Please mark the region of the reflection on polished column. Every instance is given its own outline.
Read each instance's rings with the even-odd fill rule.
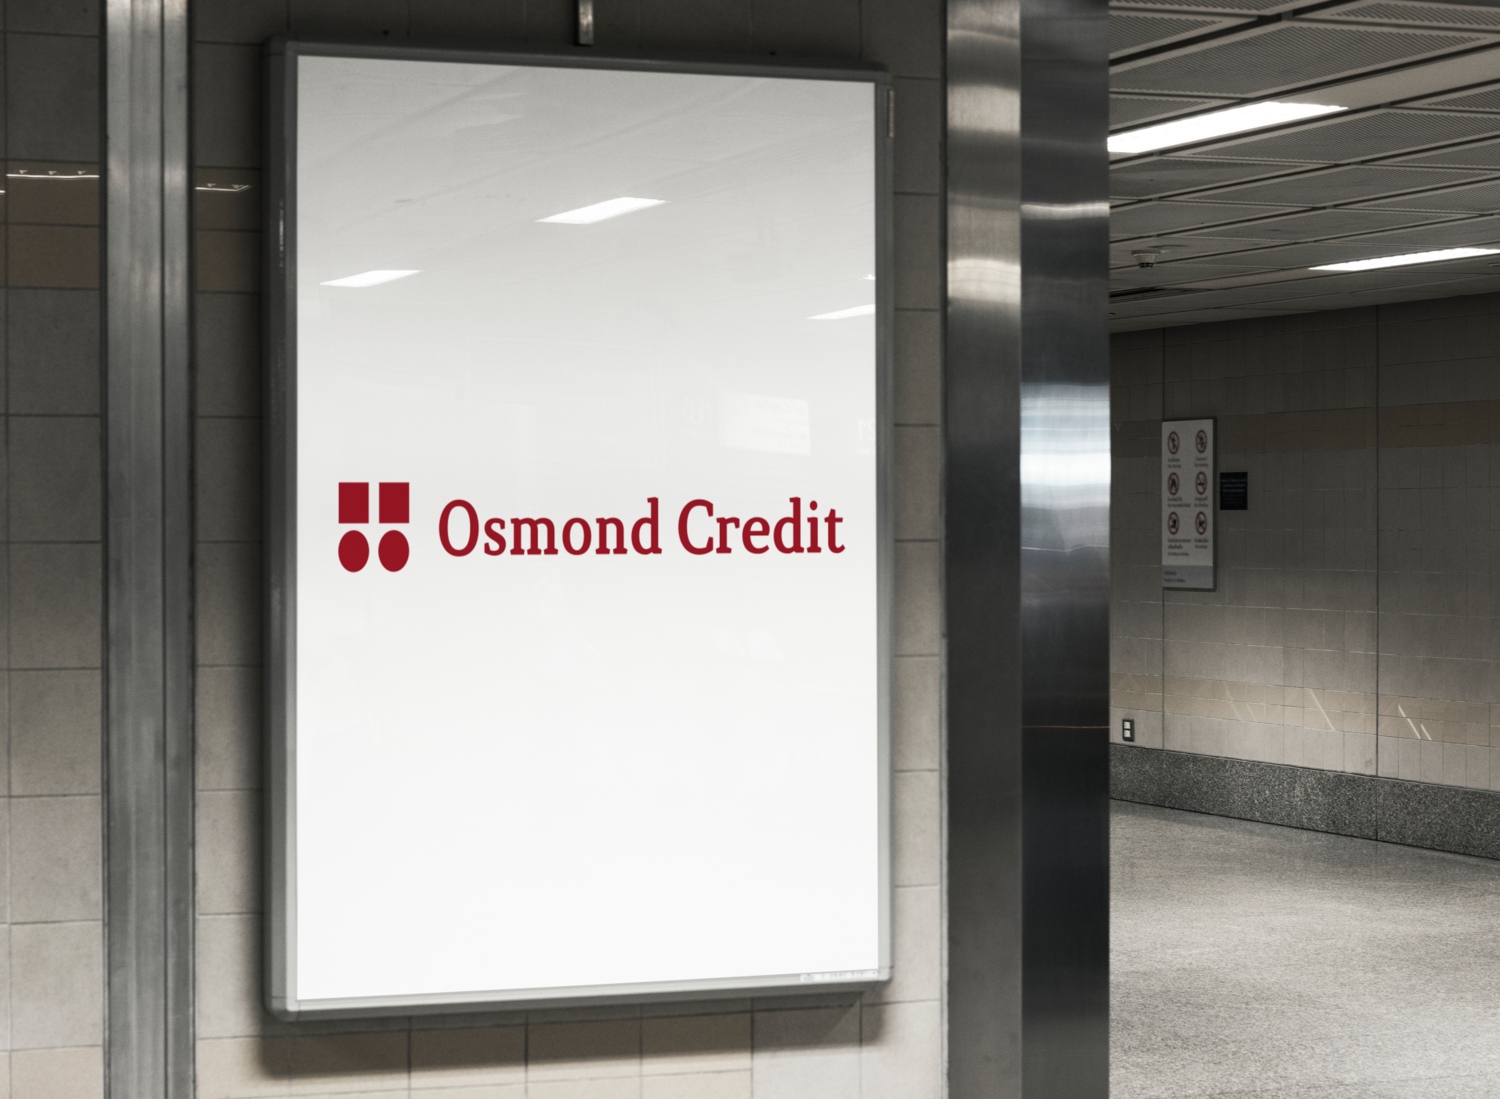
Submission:
[[[1106,320],[1107,208],[1105,4],[1096,0],[950,0],[948,54],[947,568],[949,835],[949,1080],[952,1099],[1001,1096],[1101,1098],[1107,1094],[1108,1004],[1107,782],[1109,402]]]

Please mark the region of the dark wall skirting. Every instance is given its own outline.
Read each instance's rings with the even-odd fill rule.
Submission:
[[[1402,844],[1500,860],[1500,793],[1283,765],[1113,744],[1110,755],[1110,788],[1114,799]]]

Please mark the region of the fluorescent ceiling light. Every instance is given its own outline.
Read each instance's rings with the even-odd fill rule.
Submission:
[[[1390,267],[1438,262],[1479,256],[1500,254],[1500,248],[1459,247],[1439,250],[1351,261],[1309,268],[1318,271],[1362,271]]]
[[[409,276],[420,272],[416,270],[377,269],[339,279],[331,280],[320,284],[326,286],[362,288],[377,285]]]
[[[580,224],[590,224],[639,210],[663,204],[664,200],[628,197],[620,197],[547,217],[539,220],[545,223]]]
[[[873,315],[876,307],[872,304],[868,304],[809,317],[810,320],[834,320]]]
[[[1108,138],[1108,152],[1113,153],[1141,153],[1195,142],[1344,111],[1349,108],[1331,105],[1269,101],[1236,107],[1163,123],[1112,135]]]

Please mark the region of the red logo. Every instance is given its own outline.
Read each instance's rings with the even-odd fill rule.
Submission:
[[[339,482],[338,518],[339,524],[368,524],[370,520],[370,482]],[[407,524],[410,520],[409,482],[380,482],[378,486],[378,523],[383,524]],[[369,542],[362,530],[348,530],[339,540],[338,553],[340,562],[347,571],[358,572],[364,568],[370,556]],[[392,573],[401,570],[409,559],[410,548],[405,534],[399,530],[389,530],[382,535],[378,544],[378,557],[383,567]]]

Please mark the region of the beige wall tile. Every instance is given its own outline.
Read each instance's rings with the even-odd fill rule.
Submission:
[[[104,1089],[102,1048],[98,1046],[19,1051],[9,1054],[9,1099],[103,1099]]]
[[[8,281],[10,286],[23,287],[93,289],[99,286],[99,228],[40,225],[10,225],[7,234]]]
[[[936,885],[941,878],[940,821],[941,812],[939,775],[935,772],[903,772],[895,774],[892,785],[893,879],[896,885]]]
[[[866,1039],[862,1049],[862,1099],[940,1099],[944,1092],[941,1070],[942,1018],[941,1004],[934,1001],[865,1007],[861,1028]]]
[[[345,1034],[302,1036],[287,1039],[287,1063],[290,1095],[299,1096],[405,1091],[408,1087],[409,1036],[406,1032]]]
[[[859,1026],[859,1006],[799,1010],[757,1011],[754,1018],[753,1099],[860,1099]]]
[[[751,1016],[748,1012],[726,1015],[701,1015],[644,1019],[642,1025],[642,1070],[646,1075],[673,1073],[710,1073],[749,1070],[751,1062]]]
[[[941,752],[941,665],[938,657],[901,657],[894,660],[892,675],[892,764],[895,770],[927,770],[939,767]]]
[[[197,891],[198,911],[203,914],[246,913],[260,911],[260,856],[261,792],[236,790],[232,791],[200,791],[197,800]]]
[[[12,1050],[75,1046],[93,1046],[102,1043],[103,979],[101,923],[96,921],[79,923],[18,924],[11,927],[11,1046]]]
[[[235,1038],[199,1040],[196,1045],[197,1099],[258,1099],[289,1094],[290,1084],[287,1068],[287,1044],[284,1038]]]
[[[942,993],[942,967],[943,926],[941,911],[941,890],[938,886],[899,887],[893,891],[892,979],[865,996],[866,1004],[939,999]]]
[[[73,671],[18,671],[10,674],[10,791],[16,795],[97,794],[101,785],[101,703],[100,672],[92,670]]]
[[[899,539],[938,539],[941,535],[942,461],[940,429],[935,426],[898,426],[895,430],[894,444],[896,503],[894,525],[895,537]]]
[[[10,802],[11,875],[11,919],[19,923],[99,920],[102,915],[102,841],[101,802],[98,796],[12,798]]]
[[[637,1077],[641,1070],[642,1022],[636,1018],[581,1022],[557,1023],[531,1025],[528,1037],[528,1083],[553,1080],[619,1076]]]
[[[525,1084],[526,1029],[521,1026],[496,1026],[491,1027],[429,1030],[413,1030],[411,1038],[412,1087],[496,1086]]]
[[[261,670],[253,667],[200,667],[197,672],[197,768],[199,789],[257,789],[260,785],[261,743]]]
[[[640,1099],[641,1081],[636,1077],[602,1077],[598,1078],[534,1081],[528,1084],[525,1092],[527,1099]]]
[[[479,1085],[432,1089],[413,1086],[411,1093],[412,1099],[526,1099],[527,1090],[525,1084],[514,1084],[506,1085],[497,1084],[493,1085]]]
[[[96,544],[34,545],[11,545],[10,551],[11,668],[99,668],[102,595],[100,547]]]
[[[940,566],[941,555],[940,546],[937,542],[897,542],[895,553],[894,650],[897,655],[936,655],[939,651],[942,616]]]
[[[896,422],[900,424],[938,424],[942,422],[942,339],[941,314],[937,311],[897,310],[894,323],[894,410]]]
[[[197,638],[199,663],[215,665],[258,665],[261,658],[261,618],[262,614],[261,555],[259,545],[240,543],[200,544],[197,549]]]
[[[641,1099],[752,1099],[752,1074],[748,1071],[646,1077],[642,1082]]]
[[[11,416],[9,424],[10,464],[10,536],[13,541],[36,542],[94,541],[100,538],[102,518],[101,495],[101,423],[96,416]]]
[[[197,922],[196,959],[196,999],[197,1031],[199,1039],[255,1036],[264,1029],[267,1018],[262,1006],[261,938],[259,917],[248,915],[200,916]]]

